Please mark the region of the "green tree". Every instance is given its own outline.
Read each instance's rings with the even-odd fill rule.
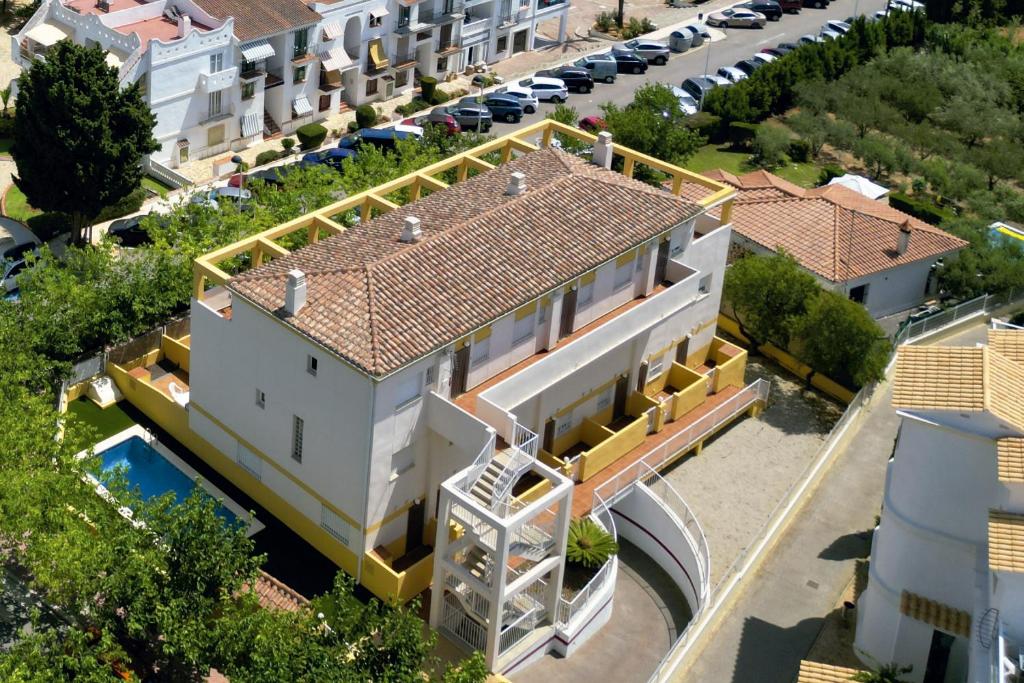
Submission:
[[[827,115],[823,114],[813,114],[808,112],[800,111],[786,119],[787,124],[804,140],[810,145],[811,156],[818,157],[829,138],[831,123]]]
[[[758,127],[753,144],[753,161],[759,168],[774,169],[786,162],[786,155],[790,145],[791,139],[789,132],[782,127],[768,124],[762,124]]]
[[[91,224],[103,209],[117,202],[139,187],[142,178],[141,157],[159,149],[152,135],[156,120],[141,95],[137,84],[121,89],[116,70],[105,63],[105,51],[98,46],[83,47],[66,40],[52,47],[44,60],[37,60],[20,76],[15,115],[14,140],[11,152],[19,170],[15,182],[32,206],[45,211],[54,211],[69,215],[75,241],[84,242],[90,238]]]
[[[569,526],[566,553],[568,561],[586,568],[593,569],[601,567],[613,556],[618,553],[619,547],[614,537],[592,519],[588,518],[573,519]]]
[[[879,666],[871,671],[862,671],[854,674],[851,680],[861,683],[909,683],[903,676],[912,672],[913,666],[901,666],[894,663]]]
[[[579,113],[573,106],[560,103],[555,106],[554,110],[546,114],[545,118],[557,121],[568,126],[577,127],[580,118]],[[556,137],[564,150],[571,153],[578,153],[590,147],[586,142],[570,136],[556,133]]]
[[[847,386],[859,387],[883,377],[891,346],[884,333],[864,307],[835,292],[820,290],[807,304],[807,310],[796,325],[795,334],[798,338],[799,357],[815,370]]]
[[[681,165],[705,142],[699,134],[685,127],[686,114],[681,110],[678,100],[670,87],[662,84],[650,84],[637,89],[633,102],[623,108],[611,102],[601,105],[603,116],[616,143],[668,162]]]
[[[788,347],[794,327],[805,312],[808,300],[816,293],[819,287],[814,277],[801,268],[792,256],[781,250],[778,254],[766,255],[748,255],[734,262],[726,271],[723,294],[743,332],[758,344],[770,342],[784,349]]]
[[[856,142],[854,149],[855,154],[865,163],[874,178],[880,178],[893,170],[897,163],[897,158],[892,143],[878,134],[871,134]]]

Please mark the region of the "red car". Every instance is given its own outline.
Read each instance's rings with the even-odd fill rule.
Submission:
[[[579,128],[585,131],[592,133],[603,131],[607,128],[606,122],[600,116],[584,116],[579,122]]]
[[[443,126],[447,135],[455,135],[461,132],[461,127],[457,120],[452,115],[444,113],[436,109],[428,114],[409,118],[402,121],[402,124],[424,127],[428,125],[434,125]]]

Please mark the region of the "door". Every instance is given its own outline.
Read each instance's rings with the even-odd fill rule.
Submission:
[[[573,289],[564,295],[562,302],[559,338],[560,340],[570,335],[573,331],[577,304],[578,290]]]
[[[654,282],[654,286],[657,286],[665,280],[667,265],[669,254],[670,242],[666,240],[659,244],[656,263]]]
[[[933,634],[924,674],[923,683],[945,683],[950,654],[955,637],[939,630],[933,630]]]
[[[527,42],[529,30],[527,29],[518,32],[513,35],[513,43],[512,50],[513,54],[525,51],[527,50]]]
[[[636,390],[639,393],[643,393],[647,382],[648,370],[648,361],[643,361],[640,366],[637,379]]]
[[[450,398],[455,398],[464,393],[465,393],[468,374],[470,348],[469,344],[467,344],[456,351],[454,355],[450,387]]]
[[[425,500],[422,499],[417,502],[409,509],[407,521],[406,544],[406,553],[423,545],[424,520],[425,510]]]
[[[471,65],[476,64],[478,60],[478,46],[471,46],[468,50],[468,63]]]
[[[554,443],[556,423],[556,419],[552,418],[545,423],[543,434],[543,440],[542,449],[549,453],[553,453],[554,449]]]
[[[688,333],[684,338],[677,346],[676,355],[676,362],[682,365],[686,364],[691,336]]]
[[[628,388],[628,377],[619,377],[616,383],[613,406],[613,421],[624,415],[625,411]]]

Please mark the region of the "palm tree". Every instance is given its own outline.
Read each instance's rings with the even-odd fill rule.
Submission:
[[[8,111],[9,101],[12,93],[10,84],[8,86],[0,90],[0,101],[2,101],[3,109],[0,115],[6,116]]]
[[[584,518],[571,521],[569,528],[567,547],[567,557],[569,561],[587,568],[598,568],[605,564],[609,558],[618,553],[619,547],[614,537],[591,518]]]
[[[859,672],[850,679],[859,683],[908,683],[901,676],[912,672],[913,666],[900,666],[894,663],[884,665],[879,665],[874,671],[865,671]]]

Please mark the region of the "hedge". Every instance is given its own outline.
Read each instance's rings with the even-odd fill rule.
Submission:
[[[294,131],[299,141],[300,147],[304,150],[313,149],[320,146],[326,138],[328,132],[325,127],[317,123],[307,123]]]
[[[932,225],[939,225],[945,220],[952,218],[951,214],[935,205],[931,200],[913,197],[899,192],[890,192],[889,197],[889,205],[896,209],[901,211]]]
[[[437,79],[434,77],[425,76],[420,78],[421,98],[428,102],[432,102],[433,95],[437,84]]]
[[[376,124],[377,118],[377,112],[372,106],[366,104],[360,105],[356,108],[356,122],[359,128],[369,128]]]
[[[258,154],[255,160],[255,166],[261,166],[273,162],[280,158],[280,153],[276,150],[267,150]]]
[[[124,216],[139,210],[147,196],[146,190],[140,186],[114,204],[104,208],[96,217],[95,222],[103,222]]]

